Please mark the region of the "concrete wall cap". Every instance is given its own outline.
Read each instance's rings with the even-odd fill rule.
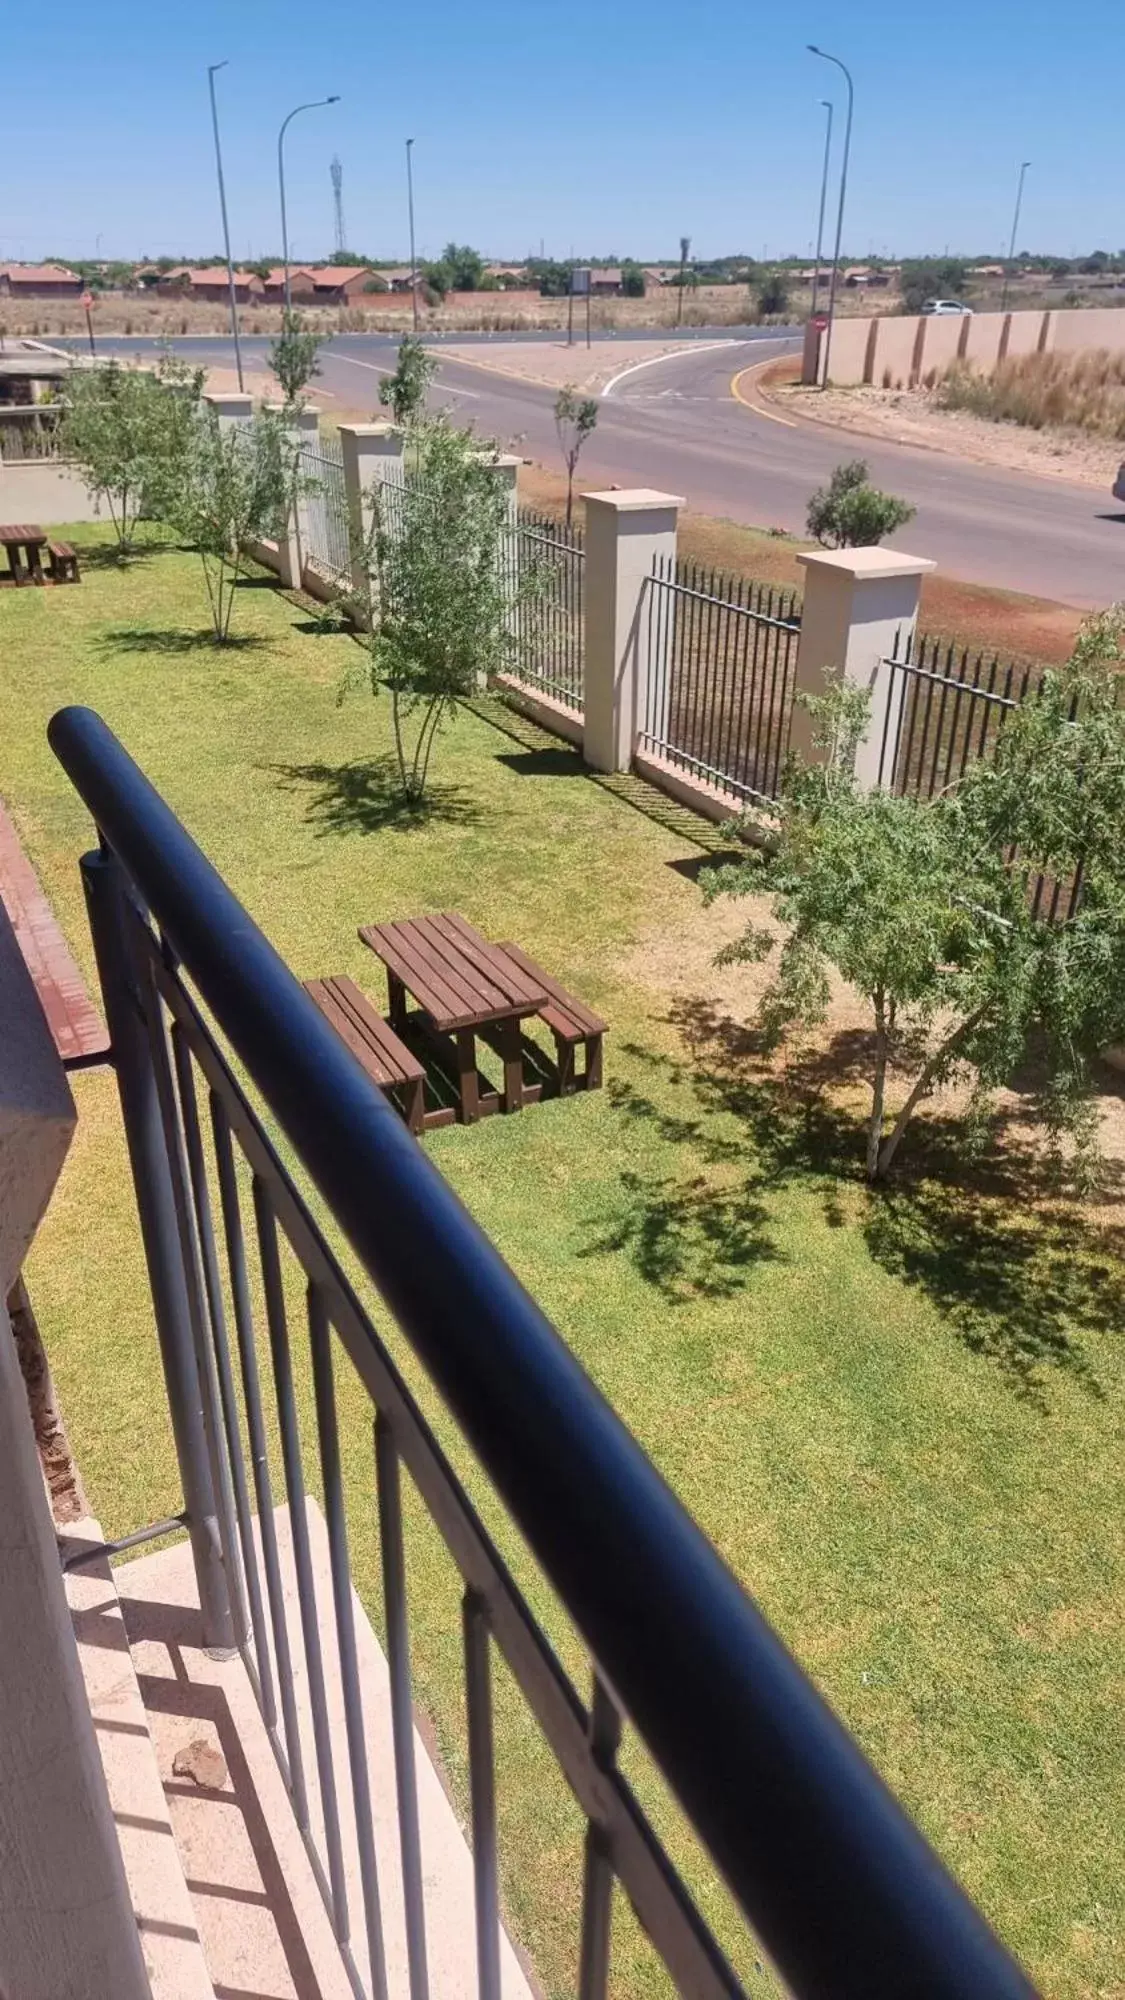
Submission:
[[[233,392],[228,394],[208,393],[204,395],[203,401],[220,413],[232,415],[244,414],[248,416],[252,414],[252,396],[248,393]]]
[[[845,548],[837,551],[812,551],[799,553],[796,559],[799,564],[810,568],[849,575],[858,580],[877,579],[924,574],[937,568],[934,560],[876,547]]]
[[[366,424],[339,424],[338,435],[351,437],[362,440],[378,440],[401,436],[401,428],[388,421],[382,421]]]
[[[585,493],[581,496],[586,503],[594,503],[625,512],[652,510],[658,508],[680,508],[686,504],[683,497],[652,489],[628,489]]]

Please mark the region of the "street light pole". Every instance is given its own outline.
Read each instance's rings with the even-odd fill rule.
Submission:
[[[288,319],[291,306],[288,240],[283,145],[288,124],[300,113],[315,108],[320,108],[340,101],[338,94],[296,106],[281,123],[278,139],[278,167],[283,254],[285,315]]]
[[[410,256],[410,276],[412,307],[413,332],[417,333],[419,321],[417,290],[417,273],[415,247],[415,231],[412,165],[412,149],[415,142],[413,138],[407,138],[405,143],[407,178]]]
[[[244,391],[244,383],[236,299],[236,289],[229,228],[216,101],[215,78],[217,71],[228,65],[225,61],[208,67],[208,75],[218,183],[228,278],[232,333],[239,391]]]
[[[821,100],[822,105],[827,114],[823,164],[819,208],[813,287],[810,317],[816,317],[822,258],[823,239],[834,110],[831,101]]]
[[[835,304],[845,204],[854,103],[854,89],[850,71],[842,61],[813,45],[807,45],[810,53],[831,63],[841,71],[847,84],[848,96],[834,252],[829,288],[828,319],[824,350],[823,387],[828,383],[831,345],[834,325]]]
[[[1011,265],[1015,254],[1015,247],[1021,211],[1025,177],[1031,161],[1024,161],[1020,168],[1007,264],[1005,270],[1000,310],[1005,312],[1007,305]]]

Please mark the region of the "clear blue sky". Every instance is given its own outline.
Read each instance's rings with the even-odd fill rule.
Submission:
[[[342,103],[295,120],[287,144],[291,250],[299,259],[332,250],[331,156],[341,156],[349,242],[369,255],[406,256],[403,138],[414,134],[419,254],[436,254],[449,237],[513,258],[544,242],[547,254],[674,256],[681,231],[701,256],[731,250],[807,253],[814,230],[823,127],[819,100],[843,81],[803,50],[814,40],[850,61],[858,90],[846,243],[854,253],[1002,249],[1007,239],[1019,161],[1031,159],[1020,245],[1070,251],[1125,243],[1121,98],[1125,36],[1122,0],[1087,0],[1063,11],[1044,0],[944,0],[937,7],[854,0],[759,8],[732,0],[441,0],[380,8],[367,0],[334,0],[327,6],[233,0],[55,0],[30,73],[9,64],[0,149],[0,259],[85,255],[201,254],[221,248],[205,65],[228,57],[219,83],[235,255],[268,255],[279,247],[275,139],[281,116],[301,99],[341,92]]]

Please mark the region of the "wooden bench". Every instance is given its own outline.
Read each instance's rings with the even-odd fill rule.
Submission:
[[[71,545],[49,538],[47,545],[49,564],[52,580],[56,583],[78,583],[80,579],[77,554]]]
[[[602,1038],[607,1029],[603,1021],[573,996],[514,943],[505,942],[497,946],[516,966],[544,989],[548,999],[537,1010],[537,1015],[551,1031],[555,1041],[560,1095],[570,1094],[580,1088],[595,1089],[602,1085]],[[585,1050],[584,1072],[580,1075],[576,1071],[575,1055],[579,1045]]]
[[[305,989],[372,1079],[402,1113],[411,1131],[418,1135],[426,1125],[451,1121],[453,1112],[442,1109],[427,1116],[424,1106],[425,1071],[421,1062],[375,1010],[349,976],[341,975],[305,982]]]

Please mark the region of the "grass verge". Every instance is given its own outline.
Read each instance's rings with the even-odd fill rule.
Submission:
[[[72,530],[85,558],[82,588],[1,596],[0,786],[81,963],[94,976],[76,865],[91,828],[45,741],[46,719],[64,701],[88,701],[108,720],[300,976],[345,970],[381,998],[357,922],[456,907],[491,936],[515,936],[611,1021],[604,1092],[429,1137],[427,1149],[1044,1990],[1072,1999],[1120,1992],[1125,1974],[1125,1748],[1119,1689],[1125,1574],[1120,1245],[1113,1214],[1059,1203],[1009,1130],[969,1179],[933,1118],[888,1196],[867,1196],[847,1078],[864,1049],[846,1036],[775,1072],[757,1057],[739,974],[714,971],[725,911],[702,909],[696,879],[710,832],[635,784],[596,782],[569,750],[485,708],[462,714],[439,745],[431,813],[404,822],[387,785],[388,718],[369,698],[335,699],[354,647],[256,581],[240,587],[234,627],[247,644],[223,653],[197,640],[207,616],[195,558],[156,550],[122,572],[88,554],[95,531]],[[90,1499],[112,1535],[179,1504],[112,1077],[76,1077],[81,1122],[63,1179],[30,1261],[29,1282]],[[496,1692],[502,1853],[506,1908],[548,1995],[574,1990],[581,1829],[536,1732],[502,1672]],[[416,1684],[462,1812],[466,1803],[463,1693],[455,1577],[412,1495],[407,1501]],[[365,1399],[340,1363],[339,1394],[356,1581],[381,1623]],[[628,1764],[755,1993],[769,1978],[730,1922],[723,1895],[630,1742]],[[552,1598],[446,1422],[441,1431],[572,1669],[581,1655]],[[612,1991],[631,1999],[668,1990],[633,1924],[617,1918]],[[389,1331],[427,1409],[433,1394]],[[306,1420],[312,1402],[303,1361],[297,1375]]]

